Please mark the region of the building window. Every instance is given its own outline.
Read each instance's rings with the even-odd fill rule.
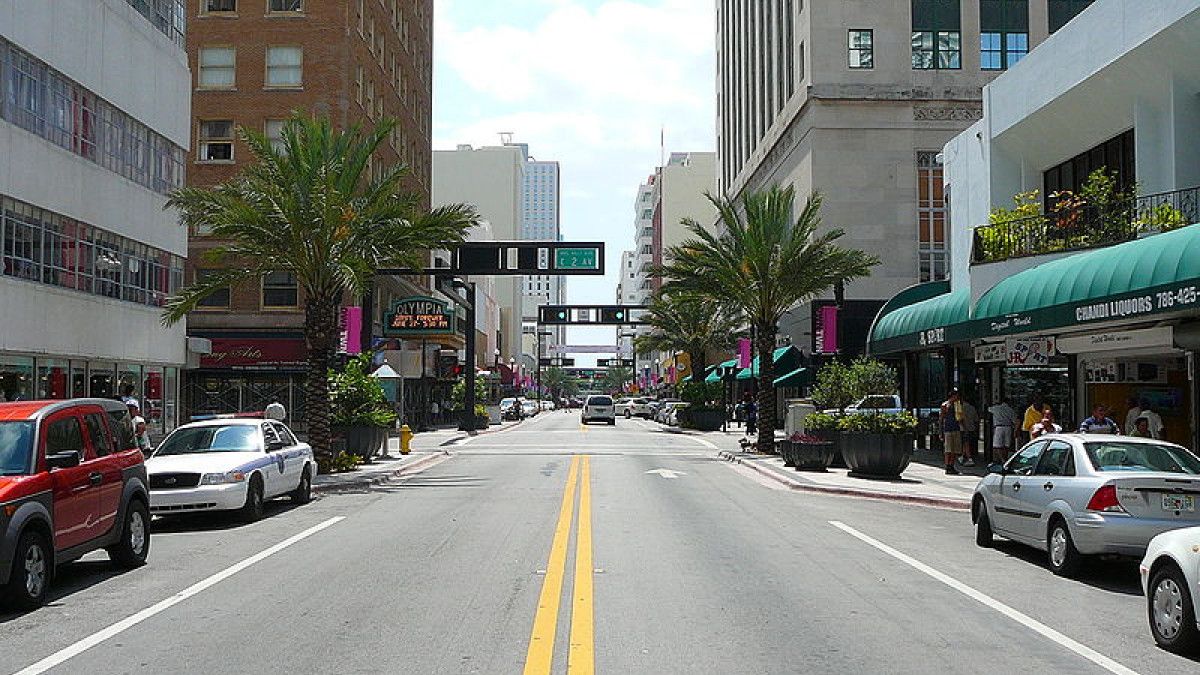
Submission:
[[[1048,28],[1050,33],[1054,33],[1072,19],[1092,4],[1093,0],[1049,0],[1048,4],[1049,22]]]
[[[269,119],[265,121],[264,130],[265,135],[270,142],[273,149],[277,152],[281,153],[285,152],[286,147],[283,137],[283,130],[286,120],[278,119]]]
[[[298,287],[294,273],[286,271],[278,271],[266,274],[262,281],[262,307],[267,308],[293,308],[298,306]]]
[[[231,89],[235,87],[236,59],[236,50],[232,47],[204,47],[199,50],[198,63],[198,87],[206,89]]]
[[[303,0],[268,0],[268,12],[273,13],[302,13],[304,8]]]
[[[961,13],[959,0],[912,0],[911,6],[912,32],[911,40],[913,69],[961,69]]]
[[[302,84],[302,48],[298,46],[276,46],[267,48],[266,57],[266,86],[272,88],[299,88]]]
[[[848,64],[851,69],[872,69],[874,65],[873,60],[873,30],[851,29],[848,33]]]
[[[203,162],[233,162],[233,122],[229,120],[208,120],[200,122],[199,131],[199,150],[198,161]]]
[[[918,184],[918,245],[919,281],[924,282],[946,279],[948,262],[947,239],[947,211],[943,180],[943,168],[937,161],[937,152],[919,152],[917,158]]]
[[[225,287],[214,292],[202,299],[197,304],[198,308],[205,309],[229,309],[231,300],[231,291],[229,287]],[[196,274],[197,282],[218,273],[216,270],[197,270]]]
[[[202,0],[203,13],[232,13],[237,11],[237,0]]]
[[[1012,67],[1028,53],[1028,0],[980,0],[980,23],[981,27],[980,42],[981,68],[985,70],[1005,70]]]
[[[1078,194],[1092,172],[1102,168],[1116,179],[1116,190],[1123,193],[1136,192],[1135,131],[1131,129],[1043,172],[1043,187],[1044,211],[1050,214],[1061,197],[1057,194],[1065,191]]]

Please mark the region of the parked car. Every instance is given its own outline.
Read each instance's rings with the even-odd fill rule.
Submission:
[[[623,416],[627,419],[631,417],[631,411],[633,404],[633,399],[627,398],[615,400],[614,406],[616,415]]]
[[[540,403],[540,411],[552,411],[556,409],[556,406],[554,402],[549,400],[541,400]]]
[[[605,421],[611,425],[615,425],[615,409],[613,400],[610,396],[604,395],[591,395],[585,400],[581,415],[581,423],[586,424],[592,421]]]
[[[633,402],[629,410],[629,417],[640,417],[648,419],[651,414],[651,407],[652,399],[646,398],[638,398],[633,400]]]
[[[1147,603],[1149,625],[1155,641],[1163,648],[1176,653],[1200,653],[1200,621],[1197,617],[1195,601],[1200,597],[1200,546],[1200,527],[1188,527],[1159,534],[1151,540],[1139,568],[1143,590]]]
[[[0,505],[0,588],[9,603],[28,610],[42,604],[57,567],[98,549],[105,549],[114,563],[130,569],[146,562],[150,543],[150,522],[148,484],[142,453],[135,439],[130,413],[122,402],[103,399],[74,399],[70,400],[0,403]]]
[[[501,416],[503,420],[515,420],[520,421],[523,417],[523,413],[517,399],[511,397],[501,399],[500,404]]]
[[[304,504],[311,500],[311,486],[318,470],[312,449],[307,443],[300,442],[286,425],[274,420],[237,418],[205,420],[180,426],[168,435],[146,462],[149,477],[151,514],[161,515],[216,511],[236,511],[247,522],[262,518],[265,501],[286,495],[295,503]]]
[[[664,399],[658,402],[659,404],[654,413],[654,420],[661,423],[666,423],[666,416],[670,411],[671,404],[681,403],[680,399]]]
[[[1200,513],[1196,508],[1196,498],[1200,493],[1200,460],[1181,446],[1157,440],[1092,434],[1056,434],[1040,437],[1026,445],[1004,465],[993,465],[974,491],[972,509],[977,544],[989,547],[995,534],[1046,551],[1051,570],[1060,575],[1072,576],[1085,556],[1101,554],[1142,557],[1151,539],[1162,532],[1200,524]]]
[[[526,400],[522,399],[521,404],[522,413],[524,417],[532,417],[537,415],[539,411],[539,406],[537,401]]]
[[[691,404],[684,402],[672,402],[665,405],[664,424],[671,426],[679,426],[679,421],[678,416],[683,409],[687,408]]]
[[[845,410],[846,414],[872,414],[897,413],[910,409],[903,406],[899,395],[882,395],[876,394],[866,396],[848,406]],[[920,408],[916,410],[919,419],[925,419],[932,415],[936,416],[939,412],[939,408]]]

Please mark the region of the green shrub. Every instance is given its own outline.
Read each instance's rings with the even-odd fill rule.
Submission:
[[[320,473],[337,473],[352,470],[363,461],[361,457],[355,454],[343,451],[331,456],[318,456],[318,465]]]
[[[820,408],[844,410],[846,406],[866,396],[877,394],[886,395],[895,393],[897,389],[898,376],[895,369],[877,360],[865,356],[857,359],[848,365],[837,361],[829,362],[818,371],[816,384],[812,391],[813,402]]]
[[[810,414],[804,418],[804,426],[807,431],[820,431],[835,430],[839,428],[839,417],[831,414],[817,412]]]
[[[695,382],[687,382],[680,385],[678,389],[680,399],[686,402],[693,404],[707,405],[710,401],[719,402],[722,398],[722,393],[723,385],[719,383]]]
[[[1170,204],[1164,202],[1140,211],[1135,224],[1139,230],[1144,232],[1151,231],[1167,232],[1189,224],[1181,211]]]
[[[910,432],[917,428],[917,418],[910,412],[904,411],[897,413],[865,414],[857,414],[849,415],[839,418],[839,427],[842,431],[854,433],[865,433],[898,434]]]
[[[385,427],[394,425],[397,417],[386,397],[380,380],[370,375],[370,355],[361,354],[348,362],[344,370],[340,372],[330,370],[329,375],[329,390],[332,413],[331,424],[339,426],[364,426]]]

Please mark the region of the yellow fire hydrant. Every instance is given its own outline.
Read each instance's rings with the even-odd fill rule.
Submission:
[[[408,425],[405,424],[400,427],[400,451],[402,455],[410,454],[410,446],[413,433]]]

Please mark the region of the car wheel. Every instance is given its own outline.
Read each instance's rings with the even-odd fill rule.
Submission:
[[[981,500],[976,507],[978,512],[976,516],[975,531],[975,543],[980,547],[989,548],[993,546],[994,542],[994,536],[985,504]]]
[[[13,565],[5,592],[9,604],[14,608],[29,610],[39,608],[44,602],[53,570],[53,562],[50,549],[45,537],[38,532],[28,531],[21,535],[14,553]]]
[[[1149,624],[1156,643],[1166,650],[1177,653],[1190,653],[1200,648],[1200,632],[1197,628],[1194,606],[1184,574],[1173,564],[1164,564],[1153,576],[1148,587],[1148,602]]]
[[[130,569],[138,567],[146,563],[150,544],[150,515],[145,503],[139,499],[134,499],[128,503],[120,541],[117,545],[106,549],[112,561],[120,567]]]
[[[608,421],[608,424],[611,426],[615,426],[615,417]]]
[[[301,505],[311,502],[311,491],[312,485],[311,480],[310,469],[306,466],[302,473],[299,484],[295,490],[290,494],[290,498],[293,503]]]
[[[1066,523],[1060,518],[1055,518],[1050,526],[1047,544],[1049,566],[1056,575],[1070,577],[1076,574],[1082,562],[1083,556],[1075,547]]]
[[[261,479],[256,475],[250,479],[247,491],[246,501],[239,514],[244,522],[254,522],[259,520],[263,517],[264,509],[264,489]]]

